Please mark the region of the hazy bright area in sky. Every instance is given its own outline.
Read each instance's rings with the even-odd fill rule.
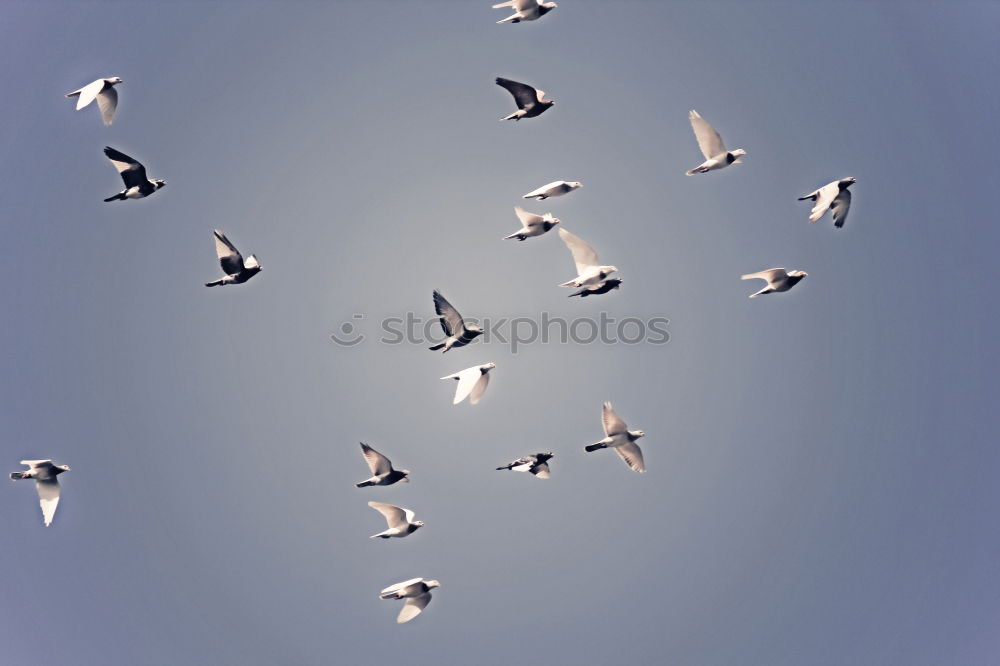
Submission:
[[[3,664],[400,664],[989,665],[1000,655],[997,250],[999,4],[950,2],[685,2],[564,0],[539,21],[507,26],[488,0],[360,2],[6,2],[0,5],[0,76],[7,98],[0,136],[3,389],[0,447],[4,474],[37,457],[69,465],[54,525],[45,529],[31,482],[2,483]],[[504,343],[495,336],[442,355],[423,342],[380,343],[380,322],[387,317],[431,317],[435,287],[469,318],[669,318],[667,344]],[[569,253],[555,232],[521,242],[499,240],[518,228],[513,206],[554,215],[620,270],[621,290],[580,300],[556,285],[575,276]],[[583,452],[602,436],[599,410],[606,399],[642,438],[647,474],[632,473],[611,451]],[[748,157],[725,170],[685,177],[702,159],[687,121],[694,108]],[[122,182],[101,151],[107,144],[136,158],[168,185],[145,200],[104,203]],[[858,179],[847,225],[809,224],[804,193],[847,175]],[[380,588],[417,576],[442,581],[425,613],[406,625],[394,623],[400,602],[378,600]],[[265,268],[247,284],[205,289],[221,273],[212,242],[216,227]],[[118,116],[110,127],[63,95],[97,78],[120,76]],[[358,489],[353,484],[369,476],[357,442],[366,441],[412,473],[410,484]],[[497,75],[536,85],[557,103],[539,118],[500,123],[515,108]],[[497,363],[482,403],[451,405],[455,384],[438,378],[487,361]],[[426,526],[404,539],[370,540],[386,525],[369,500],[411,507]],[[746,298],[762,286],[739,275],[777,266],[809,273],[788,293]],[[493,468],[535,451],[554,451],[549,481]],[[554,179],[584,183],[565,197],[535,203],[519,196]],[[350,347],[333,342],[345,322],[366,339]]]

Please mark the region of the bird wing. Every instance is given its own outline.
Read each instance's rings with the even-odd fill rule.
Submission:
[[[625,423],[615,412],[610,402],[603,403],[602,418],[605,434],[609,437],[627,432],[627,427]]]
[[[843,189],[835,198],[831,205],[831,212],[835,227],[839,228],[843,227],[851,205],[852,195],[849,189]]]
[[[498,77],[496,83],[510,92],[514,98],[518,108],[523,109],[538,102],[544,93],[526,84]]]
[[[461,334],[465,330],[463,318],[457,310],[436,290],[432,293],[436,312],[440,317],[442,328],[444,332],[447,336],[456,336]]]
[[[51,459],[47,459],[45,460],[24,460],[20,461],[20,464],[29,466],[30,468],[35,469],[41,467],[53,467]]]
[[[242,255],[221,231],[217,229],[213,231],[215,239],[216,251],[223,270],[228,275],[233,275],[241,273],[244,269],[244,261]]]
[[[506,7],[511,7],[518,12],[523,12],[538,4],[538,0],[506,0],[508,1],[493,5],[494,9]]]
[[[457,379],[458,383],[453,401],[453,404],[458,404],[468,397],[473,390],[482,374],[478,366],[476,366],[442,378],[443,379]]]
[[[689,111],[689,118],[697,141],[700,149],[706,159],[710,159],[726,151],[722,138],[715,129],[694,110]]]
[[[769,284],[782,277],[787,277],[787,271],[783,268],[773,268],[754,273],[742,275],[741,279],[745,280],[752,279],[763,279],[769,283]]]
[[[559,234],[562,239],[571,252],[575,263],[578,275],[582,275],[587,269],[598,265],[598,256],[591,246],[575,235],[563,228],[559,230]]]
[[[615,451],[624,462],[633,470],[637,472],[645,472],[645,467],[642,452],[638,445],[633,442],[628,442],[617,447],[613,447]]]
[[[121,176],[125,184],[126,188],[136,187],[148,182],[144,166],[138,161],[111,147],[105,147],[104,152]]]
[[[490,372],[480,372],[481,374],[472,387],[470,397],[470,402],[474,405],[478,403],[484,394],[490,381]]]
[[[390,460],[366,444],[362,442],[361,445],[363,455],[368,465],[373,476],[378,476],[389,472],[392,468]]]
[[[417,585],[423,582],[423,578],[417,577],[419,578],[410,579],[390,586],[384,589],[380,593],[380,597],[385,598],[400,593],[404,593],[412,586]]]
[[[544,219],[544,217],[539,215],[528,212],[517,205],[514,209],[517,216],[525,228],[530,228],[539,225]]]
[[[108,86],[99,92],[96,97],[103,121],[105,126],[112,124],[115,114],[118,101],[118,95],[114,86]]]
[[[537,465],[536,465],[529,470],[531,473],[539,478],[546,479],[550,478],[550,471],[548,463],[542,463]]]
[[[60,487],[56,476],[52,476],[51,478],[42,480],[36,480],[36,488],[39,498],[45,526],[49,526],[52,521],[59,501],[60,493]]]
[[[385,503],[369,501],[368,505],[382,514],[386,520],[389,528],[399,528],[408,524],[407,514],[413,514],[399,507]]]
[[[407,599],[397,618],[397,623],[404,623],[411,620],[422,612],[431,599],[431,594],[429,591],[424,593]]]
[[[824,186],[817,191],[817,197],[809,218],[810,222],[816,222],[822,217],[833,202],[840,191],[838,182],[835,181]]]
[[[94,100],[106,83],[101,79],[99,79],[78,90],[66,95],[68,96],[79,95],[76,107],[76,110],[80,110],[90,104]]]

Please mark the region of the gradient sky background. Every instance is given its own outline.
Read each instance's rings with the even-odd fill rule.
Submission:
[[[0,127],[4,375],[0,443],[7,472],[25,457],[70,464],[54,525],[46,530],[31,486],[7,483],[0,506],[0,560],[6,573],[0,627],[5,663],[94,664],[320,664],[389,661],[455,665],[660,663],[697,665],[996,664],[1000,650],[1000,570],[996,258],[1000,235],[992,210],[998,179],[997,3],[560,1],[560,8],[536,23],[500,26],[488,0],[329,2],[325,3],[6,2],[0,6],[0,78],[9,97]],[[669,345],[531,345],[515,353],[496,341],[441,354],[375,342],[380,317],[431,313],[431,290],[438,287],[469,317],[668,316]],[[556,179],[581,180],[583,190],[526,208],[554,214],[622,270],[623,290],[583,301],[554,286],[573,275],[570,256],[556,235],[508,243],[521,193]],[[586,455],[581,447],[601,437],[600,404],[611,399],[631,427],[645,429],[646,475],[633,474],[610,451]],[[686,117],[694,107],[747,156],[743,165],[689,179],[682,174],[701,160]],[[109,144],[135,157],[169,185],[148,200],[103,204],[122,184],[100,150]],[[803,193],[848,174],[858,179],[846,228],[808,224]],[[208,290],[203,283],[220,275],[210,235],[217,226],[266,269],[247,285]],[[442,580],[426,613],[406,626],[393,623],[399,605],[377,599],[380,588],[416,575]],[[123,77],[117,122],[105,129],[94,107],[76,113],[64,94],[102,75]],[[545,116],[516,124],[496,122],[514,108],[495,75],[535,83],[558,103]],[[359,491],[352,484],[368,475],[357,442],[365,440],[413,472],[411,484]],[[437,378],[487,360],[498,364],[482,404],[451,406],[453,384]],[[368,540],[384,526],[369,499],[407,505],[428,526],[405,540]],[[747,300],[759,286],[738,276],[773,266],[808,270],[809,277],[789,293]],[[538,449],[555,451],[551,481],[492,471],[496,466]],[[359,312],[366,342],[338,348],[328,335]]]

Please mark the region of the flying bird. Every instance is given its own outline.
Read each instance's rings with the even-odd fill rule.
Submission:
[[[555,456],[550,452],[542,452],[522,457],[496,469],[497,470],[508,470],[520,472],[529,472],[539,478],[544,479],[550,478],[550,469],[547,461]]]
[[[549,183],[526,194],[522,198],[529,199],[533,198],[540,201],[552,197],[562,196],[578,188],[582,187],[582,183],[578,181],[565,181],[561,180]]]
[[[518,107],[518,111],[500,119],[501,121],[510,119],[519,120],[523,118],[530,118],[538,116],[554,104],[553,100],[544,100],[544,92],[526,84],[499,77],[494,82],[510,92]]]
[[[434,289],[433,296],[436,312],[439,316],[442,329],[447,338],[442,342],[429,347],[430,350],[443,349],[443,354],[451,349],[464,346],[472,342],[475,338],[484,333],[483,329],[474,324],[466,325],[461,315],[438,291]]]
[[[29,466],[29,470],[9,473],[10,479],[14,481],[24,479],[35,479],[36,490],[38,495],[43,516],[43,522],[46,527],[51,526],[60,496],[60,487],[57,477],[61,473],[72,470],[68,465],[54,465],[51,460],[22,460],[20,464]]]
[[[494,9],[506,7],[512,7],[516,13],[504,19],[497,22],[498,24],[511,23],[518,23],[522,21],[529,21],[536,20],[558,6],[555,2],[546,2],[542,0],[506,0],[508,1],[493,5]]]
[[[262,270],[256,256],[252,255],[244,261],[243,256],[220,230],[214,230],[216,250],[222,269],[227,276],[205,284],[206,287],[233,284],[242,284]]]
[[[560,284],[561,287],[597,287],[612,273],[618,270],[615,266],[605,265],[599,265],[598,255],[587,243],[564,228],[560,228],[559,235],[571,252],[575,263],[578,276],[572,280]]]
[[[399,481],[409,482],[408,475],[410,470],[394,470],[389,459],[362,441],[361,445],[362,453],[369,467],[372,476],[364,481],[356,483],[356,487],[360,488],[374,485],[383,486],[391,485]]]
[[[122,78],[116,77],[97,79],[78,90],[65,94],[67,98],[78,97],[76,110],[83,109],[96,99],[105,127],[113,123],[118,101],[118,95],[114,86],[122,82]]]
[[[369,501],[368,505],[382,514],[387,522],[389,528],[382,532],[371,536],[370,538],[380,538],[387,539],[393,537],[403,538],[425,525],[423,521],[414,521],[415,514],[411,510],[380,502]]]
[[[393,599],[407,599],[397,618],[397,623],[406,623],[421,613],[431,599],[430,589],[440,587],[440,582],[436,580],[425,580],[421,578],[415,578],[387,587],[381,591],[379,597],[384,600]]]
[[[686,172],[686,175],[690,176],[696,173],[702,173],[723,168],[731,164],[741,162],[740,157],[747,154],[745,150],[739,149],[732,151],[727,151],[721,137],[716,130],[695,111],[691,110],[688,115],[700,149],[706,159],[702,164]]]
[[[517,240],[522,241],[529,237],[539,236],[545,233],[561,221],[557,218],[555,218],[549,213],[540,216],[536,214],[530,213],[521,208],[516,206],[514,210],[521,222],[522,228],[515,232],[503,238],[505,240],[517,238]]]
[[[162,179],[148,180],[145,168],[140,162],[111,147],[106,147],[103,152],[112,162],[124,181],[125,189],[121,192],[103,200],[107,202],[129,199],[140,199],[148,196],[157,190],[165,186],[166,182]]]
[[[619,456],[634,472],[646,472],[641,450],[635,442],[646,434],[641,430],[629,431],[625,423],[614,411],[610,402],[605,402],[602,411],[602,421],[606,437],[597,443],[585,446],[585,451],[590,452],[606,448],[613,448]]]
[[[767,286],[757,292],[750,295],[749,298],[753,298],[759,295],[764,294],[778,292],[784,292],[790,289],[808,274],[804,271],[796,270],[788,272],[783,268],[773,268],[754,273],[742,275],[741,279],[745,280],[752,279],[763,279],[767,282]]]
[[[488,372],[496,367],[495,363],[490,363],[471,367],[454,374],[443,377],[440,379],[454,379],[458,381],[454,398],[452,404],[460,404],[466,397],[470,397],[470,402],[474,405],[478,403],[484,394],[489,383],[490,376]]]
[[[821,219],[828,209],[831,210],[835,228],[842,228],[850,208],[852,196],[848,188],[856,182],[856,178],[848,177],[830,183],[805,196],[797,198],[799,201],[806,200],[813,200],[815,204],[811,211],[809,220],[814,223]]]
[[[622,282],[620,278],[609,278],[593,287],[586,287],[569,295],[569,297],[578,296],[582,298],[593,295],[598,295],[607,293],[610,291],[619,289]]]

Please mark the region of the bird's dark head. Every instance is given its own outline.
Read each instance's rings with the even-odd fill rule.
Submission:
[[[54,466],[55,474],[59,474],[63,472],[70,471],[71,471],[71,468],[67,465],[57,465],[59,466]]]
[[[115,85],[123,82],[123,80],[119,77],[112,77],[108,79],[106,79],[106,82],[110,85]]]
[[[399,479],[403,482],[407,482],[408,483],[410,481],[408,477],[411,471],[407,470],[400,470],[400,472],[403,476],[403,478]]]
[[[838,183],[839,188],[842,190],[847,188],[856,183],[856,179],[853,177],[849,177],[847,178],[841,179]]]
[[[166,181],[162,179],[156,179],[152,181],[156,188],[156,189],[160,189],[166,185]]]
[[[470,332],[478,335],[484,333],[484,330],[476,324],[466,324],[465,326],[466,330]]]

